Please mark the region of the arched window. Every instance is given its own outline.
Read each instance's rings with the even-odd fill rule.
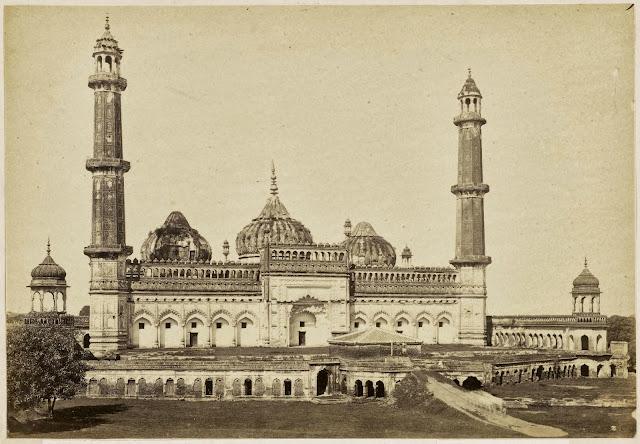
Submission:
[[[105,58],[105,62],[107,66],[108,64],[108,71],[111,72],[112,72],[112,58],[110,56],[106,56]]]
[[[589,350],[589,339],[587,335],[583,335],[582,337],[581,335],[581,350]]]

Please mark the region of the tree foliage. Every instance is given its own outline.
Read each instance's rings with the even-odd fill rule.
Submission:
[[[628,342],[629,353],[630,357],[629,365],[635,370],[636,349],[635,351],[635,316],[624,316],[614,315],[608,317],[609,328],[608,329],[608,337],[609,341],[624,341]]]
[[[79,313],[79,316],[89,316],[90,314],[90,306],[88,305],[86,305],[82,307]]]
[[[7,394],[8,404],[12,409],[21,410],[35,407],[46,401],[48,413],[52,417],[56,399],[69,399],[84,387],[84,380],[86,365],[83,360],[83,351],[75,338],[75,331],[70,328],[19,325],[7,327]]]
[[[432,399],[432,394],[426,389],[426,382],[422,375],[419,376],[414,373],[410,373],[397,384],[393,392],[393,396],[395,400],[395,405],[400,408],[414,408],[424,406],[428,401]]]

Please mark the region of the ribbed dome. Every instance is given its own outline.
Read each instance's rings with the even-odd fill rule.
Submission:
[[[272,166],[272,173],[271,196],[258,216],[254,219],[239,232],[236,238],[236,249],[239,257],[258,254],[259,250],[268,244],[290,245],[313,244],[311,232],[300,222],[292,218],[279,198],[275,174],[275,170]]]
[[[592,287],[599,287],[599,281],[590,271],[587,267],[586,259],[585,261],[585,267],[581,273],[574,279],[573,284],[574,287],[583,287],[587,286]]]
[[[141,249],[141,260],[174,260],[185,261],[189,260],[202,261],[209,261],[211,258],[211,249],[206,239],[199,234],[198,231],[192,228],[182,213],[174,210],[167,218],[162,226],[149,234],[148,238],[144,242]]]
[[[66,271],[59,265],[54,261],[50,254],[50,245],[48,242],[47,247],[47,254],[41,263],[32,270],[31,274],[32,278],[37,279],[50,279],[65,280],[66,276]]]
[[[377,234],[369,222],[360,222],[355,227],[352,233],[343,243],[350,255],[352,262],[358,265],[385,266],[394,266],[396,262],[396,255],[393,246],[382,237]]]

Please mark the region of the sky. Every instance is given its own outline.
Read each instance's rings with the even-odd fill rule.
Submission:
[[[451,121],[459,109],[456,97],[470,68],[482,95],[484,180],[491,188],[485,199],[486,251],[494,260],[487,270],[487,314],[570,314],[571,284],[588,256],[590,269],[600,280],[602,313],[634,314],[634,166],[633,12],[624,5],[561,6],[277,7],[108,7],[112,33],[124,50],[121,73],[129,82],[122,100],[124,158],[132,163],[125,177],[127,240],[137,258],[146,234],[161,225],[170,212],[178,209],[212,246],[214,259],[221,260],[224,239],[234,246],[236,234],[260,212],[269,195],[271,160],[275,162],[281,199],[293,217],[303,222],[318,242],[342,242],[344,220],[368,222],[400,252],[406,244],[413,250],[413,265],[446,266],[455,253],[455,197],[449,192],[457,177],[457,129]],[[77,313],[88,301],[89,266],[82,249],[90,243],[91,177],[84,164],[92,154],[93,98],[86,80],[93,70],[92,47],[103,31],[105,7],[33,7],[5,7],[5,194],[7,311],[26,311],[30,308],[29,273],[45,256],[47,237],[51,238],[53,258],[67,270],[68,312]]]

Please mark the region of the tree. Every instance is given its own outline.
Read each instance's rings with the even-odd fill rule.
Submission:
[[[395,405],[400,408],[418,408],[423,406],[434,396],[426,389],[426,378],[423,374],[410,373],[397,383],[393,392],[393,396],[395,400]]]
[[[630,358],[629,363],[631,370],[635,368],[635,316],[624,316],[614,315],[608,317],[608,337],[609,341],[624,341],[628,342],[629,354]]]
[[[40,326],[18,325],[7,327],[7,393],[8,405],[15,410],[22,410],[36,407],[46,401],[48,414],[52,418],[56,399],[69,399],[84,387],[84,378],[87,367],[82,359],[83,351],[75,338],[75,329],[57,326]]]
[[[86,305],[82,307],[79,313],[79,316],[89,316],[90,314],[90,306],[88,305]]]

